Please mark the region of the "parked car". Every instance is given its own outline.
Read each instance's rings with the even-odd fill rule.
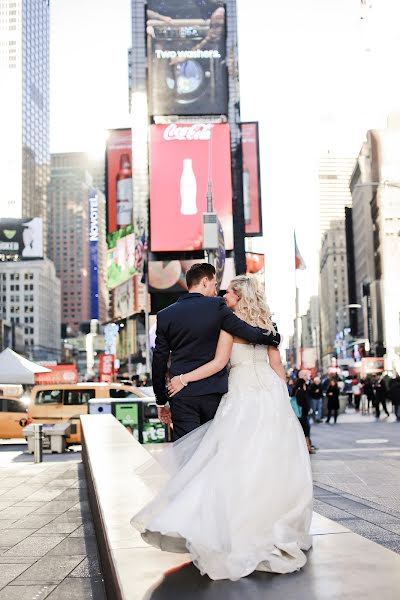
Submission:
[[[23,400],[10,397],[0,397],[0,439],[4,439],[23,438],[22,430],[28,423],[27,405]]]
[[[71,421],[71,434],[67,441],[68,445],[81,443],[80,426],[80,415],[88,413],[88,403],[90,399],[113,398],[141,398],[146,396],[140,389],[132,386],[115,383],[106,383],[86,382],[88,383],[42,385],[34,386],[31,393],[31,401],[28,408],[28,416],[32,423],[57,423],[65,421]]]

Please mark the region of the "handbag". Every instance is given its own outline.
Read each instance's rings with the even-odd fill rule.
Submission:
[[[298,419],[299,417],[300,419],[302,412],[301,408],[299,405],[296,398],[294,396],[290,398],[290,402],[293,410]]]

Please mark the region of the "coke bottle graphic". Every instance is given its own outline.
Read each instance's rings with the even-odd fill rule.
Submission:
[[[192,159],[188,158],[183,158],[183,167],[180,182],[181,210],[181,215],[193,215],[197,214],[197,206],[196,202],[197,192],[197,183],[192,164]]]
[[[133,199],[132,196],[132,171],[130,158],[129,154],[122,154],[120,157],[120,167],[116,179],[116,214],[117,226],[121,227],[132,224]]]
[[[248,170],[243,170],[243,191],[244,213],[244,218],[245,224],[249,224],[251,221],[251,207],[250,184],[250,175]]]

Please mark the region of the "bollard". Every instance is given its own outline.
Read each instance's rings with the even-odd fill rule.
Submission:
[[[43,450],[43,428],[42,424],[34,424],[33,429],[34,427],[34,464],[42,462]]]

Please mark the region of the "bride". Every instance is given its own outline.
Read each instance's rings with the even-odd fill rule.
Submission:
[[[201,572],[214,580],[226,579],[237,580],[257,570],[278,573],[288,573],[300,569],[306,562],[304,551],[311,547],[309,532],[312,514],[312,479],[309,456],[302,430],[291,406],[287,391],[285,375],[278,348],[250,345],[221,330],[215,359],[191,372],[173,378],[168,387],[171,396],[190,383],[206,378],[219,371],[230,361],[229,390],[223,397],[214,419],[184,436],[163,452],[160,460],[163,486],[154,499],[132,518],[131,524],[138,529],[146,542],[163,550],[174,552],[189,552],[193,562]],[[255,277],[237,276],[231,281],[225,297],[228,307],[249,324],[271,330],[275,329],[264,296]]]

